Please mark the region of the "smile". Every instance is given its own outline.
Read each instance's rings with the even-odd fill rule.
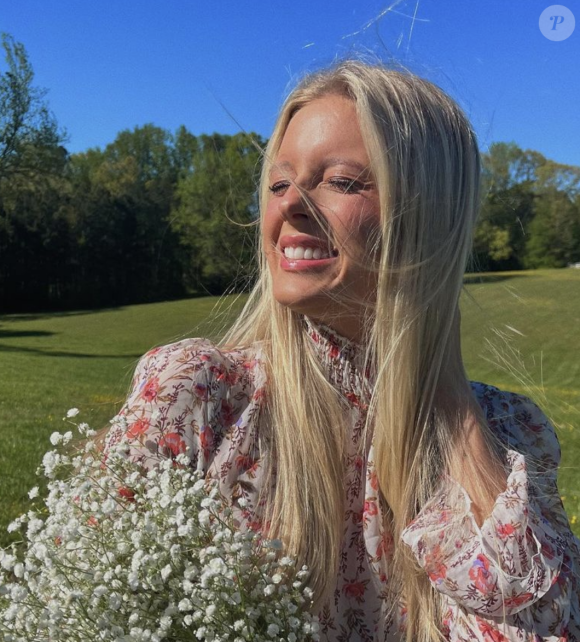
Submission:
[[[283,235],[279,241],[278,252],[280,256],[280,266],[283,270],[295,272],[300,271],[322,269],[336,261],[338,255],[338,251],[330,246],[327,240],[323,240],[310,235],[303,234]]]
[[[312,270],[323,269],[332,264],[337,260],[337,256],[329,256],[327,255],[317,259],[315,258],[291,258],[283,254],[280,257],[280,268],[286,271],[293,272],[298,272]]]
[[[310,247],[297,246],[297,247],[288,246],[284,248],[284,256],[289,259],[300,260],[316,260],[330,258],[332,257],[328,252],[319,247],[314,248]]]

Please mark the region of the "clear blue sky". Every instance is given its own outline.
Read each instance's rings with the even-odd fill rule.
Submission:
[[[472,120],[484,151],[493,141],[514,141],[523,148],[531,148],[558,162],[580,165],[580,0],[563,2],[574,13],[578,26],[568,39],[557,43],[544,37],[538,27],[539,14],[552,3],[548,0],[489,0],[477,2],[431,0],[403,1],[379,20],[373,20],[391,5],[377,0],[318,2],[314,0],[275,1],[187,0],[3,0],[0,4],[0,28],[25,45],[36,73],[36,84],[47,88],[51,109],[69,134],[68,150],[75,152],[110,143],[120,130],[150,122],[173,131],[183,123],[194,133],[254,131],[268,137],[283,97],[300,74],[352,53],[394,58],[443,87],[457,99]]]

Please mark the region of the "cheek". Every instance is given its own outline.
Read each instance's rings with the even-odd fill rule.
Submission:
[[[367,260],[369,256],[376,256],[380,251],[381,229],[379,212],[375,210],[371,210],[368,208],[355,210],[345,217],[340,222],[340,233],[344,246],[347,255],[362,256]]]
[[[266,208],[261,223],[261,234],[265,251],[267,255],[272,251],[273,247],[276,243],[279,235],[280,225],[273,211],[273,207],[269,204]]]

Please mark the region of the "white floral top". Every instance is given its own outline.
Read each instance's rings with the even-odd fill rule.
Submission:
[[[440,491],[403,532],[402,539],[411,548],[436,589],[444,596],[446,608],[441,628],[446,639],[491,642],[510,640],[580,641],[579,578],[580,544],[572,533],[555,484],[560,452],[554,429],[540,409],[529,398],[474,381],[472,387],[490,427],[507,446],[511,469],[506,490],[497,498],[492,514],[479,529],[470,510],[470,498],[460,485],[447,477]],[[191,338],[151,350],[141,358],[134,375],[132,391],[118,415],[126,418],[131,456],[149,468],[160,458],[188,452],[193,465],[219,481],[221,492],[235,504],[239,498],[246,498],[245,508],[239,508],[247,528],[262,528],[255,502],[263,480],[264,463],[258,445],[259,420],[268,389],[259,345],[249,350],[220,351],[210,340]],[[334,595],[319,612],[323,642],[401,640],[405,619],[404,606],[398,606],[396,617],[387,622],[389,577],[387,569],[392,542],[383,530],[372,444],[366,458],[356,454],[366,410],[368,379],[359,367],[361,354],[356,345],[327,328],[305,319],[305,331],[331,382],[342,392],[350,407],[351,450],[346,459],[346,506],[341,560]],[[122,423],[114,421],[107,440],[109,445],[121,439]]]

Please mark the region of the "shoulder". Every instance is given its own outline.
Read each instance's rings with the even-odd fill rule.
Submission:
[[[206,469],[230,427],[235,425],[245,430],[249,424],[247,413],[260,406],[262,397],[263,366],[258,356],[259,347],[224,349],[205,338],[190,338],[151,349],[140,358],[136,367],[130,392],[121,410],[114,419],[107,447],[123,439],[128,443],[132,457],[146,465],[153,465],[155,458],[187,451],[192,461]]]
[[[479,402],[490,429],[507,447],[528,456],[536,465],[539,470],[545,470],[556,469],[560,461],[561,452],[558,437],[551,421],[537,403],[529,397],[519,393],[503,390],[492,385],[480,382],[471,382],[472,388]]]
[[[195,393],[202,395],[202,388],[209,385],[217,391],[225,392],[232,388],[251,388],[258,383],[262,372],[262,365],[257,356],[257,349],[250,348],[223,349],[207,338],[188,338],[176,342],[153,348],[140,358],[133,377],[133,391],[151,400],[158,395],[160,384],[177,383]]]
[[[130,393],[122,413],[128,412],[131,408],[148,409],[164,416],[187,417],[200,414],[203,421],[218,427],[234,424],[243,411],[254,401],[258,402],[262,399],[265,375],[258,345],[245,348],[223,349],[207,338],[189,338],[153,348],[142,356],[136,367]]]

